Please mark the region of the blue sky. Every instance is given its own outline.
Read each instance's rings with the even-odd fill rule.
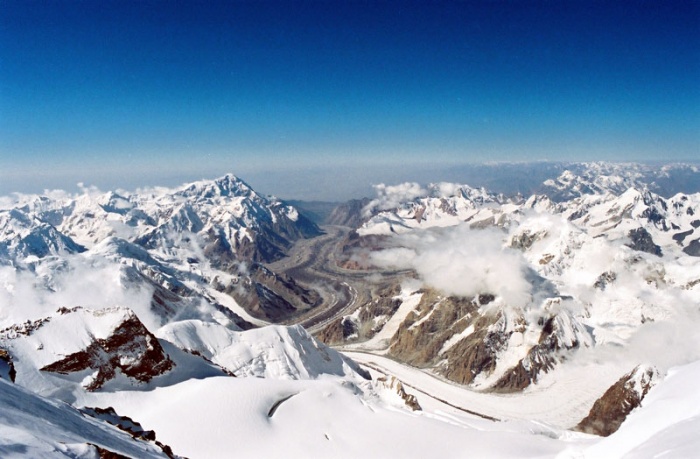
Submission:
[[[123,187],[218,176],[231,170],[244,178],[274,171],[277,177],[357,164],[373,170],[499,160],[695,160],[700,156],[700,2],[696,1],[580,1],[382,2],[40,1],[0,1],[0,192],[72,186],[76,181]],[[338,180],[361,180],[362,172],[350,178],[338,173]],[[274,192],[284,194],[283,178]]]

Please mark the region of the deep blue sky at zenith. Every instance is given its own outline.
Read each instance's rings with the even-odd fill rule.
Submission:
[[[399,168],[431,161],[455,163],[501,160],[694,160],[700,158],[700,1],[574,1],[360,2],[30,1],[0,0],[0,181],[18,188],[71,185],[78,180],[116,187],[213,176],[230,170],[246,178],[269,169],[299,171],[322,167],[340,168],[355,161],[373,168]]]

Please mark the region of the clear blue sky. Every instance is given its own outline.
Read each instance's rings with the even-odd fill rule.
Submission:
[[[268,169],[296,171],[319,167],[340,167],[357,161],[370,167],[398,168],[433,160],[445,163],[539,159],[566,160],[692,160],[700,157],[700,1],[591,1],[365,2],[59,1],[0,1],[0,183],[20,189],[68,186],[79,180],[109,186],[125,186],[218,175],[231,170],[244,178]]]

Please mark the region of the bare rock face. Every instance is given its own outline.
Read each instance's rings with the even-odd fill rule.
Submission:
[[[690,242],[683,250],[684,253],[690,256],[696,257],[700,257],[700,239],[695,239]]]
[[[15,383],[16,371],[10,354],[4,349],[0,348],[0,378],[7,379]]]
[[[257,263],[253,263],[245,272],[238,273],[240,281],[236,284],[222,286],[220,290],[231,295],[237,302],[254,316],[262,319],[276,322],[284,320],[295,314],[299,310],[306,310],[319,305],[322,299],[318,292],[312,289],[303,287],[291,277],[285,274],[278,274]]]
[[[640,365],[622,377],[614,384],[595,402],[588,415],[576,426],[576,430],[602,436],[608,436],[617,431],[630,412],[639,406],[650,389],[658,382],[660,376],[656,367]]]
[[[137,440],[148,442],[153,442],[157,447],[161,449],[166,456],[172,459],[181,458],[173,453],[172,448],[168,445],[156,440],[156,431],[144,429],[140,423],[127,416],[121,416],[111,407],[106,408],[92,407],[84,407],[79,410],[84,415],[92,417],[108,423],[127,433]],[[126,457],[99,447],[95,445],[101,458],[119,458]]]
[[[601,290],[606,290],[607,286],[613,283],[617,280],[617,274],[612,271],[606,271],[599,276],[594,284],[594,288]]]
[[[626,245],[634,250],[645,252],[658,256],[662,255],[661,247],[656,244],[647,230],[643,228],[638,228],[629,231],[628,235],[630,239],[630,243]]]
[[[545,231],[531,232],[527,230],[519,234],[514,236],[511,240],[510,246],[515,249],[525,251],[531,248],[534,243],[546,237],[548,233]]]
[[[541,318],[537,325],[542,326],[538,344],[529,349],[527,356],[519,361],[517,365],[510,369],[493,385],[492,390],[499,392],[514,392],[519,391],[538,381],[539,376],[543,373],[547,373],[553,369],[560,359],[559,352],[568,351],[583,346],[590,347],[593,343],[593,338],[586,328],[572,316],[563,312],[561,312],[546,319]]]
[[[356,322],[347,317],[335,319],[318,334],[317,338],[321,341],[328,345],[333,345],[345,343],[358,335],[358,328]]]
[[[155,336],[147,330],[133,312],[128,311],[126,318],[117,325],[106,338],[96,338],[84,349],[43,367],[42,371],[64,374],[68,374],[90,369],[95,371],[92,377],[83,382],[85,389],[91,391],[97,390],[107,382],[115,377],[117,370],[128,377],[140,382],[147,382],[156,376],[166,373],[174,367],[174,363],[165,352]],[[74,313],[81,308],[66,310],[64,314]]]
[[[490,373],[496,366],[498,353],[506,346],[510,335],[502,330],[504,324],[500,315],[481,315],[477,313],[479,307],[493,301],[495,297],[489,294],[478,295],[473,298],[451,297],[439,297],[433,292],[427,292],[423,295],[419,309],[419,314],[412,314],[402,323],[393,338],[389,354],[393,357],[418,367],[434,366],[442,362],[438,369],[446,378],[461,384],[469,384],[481,373]],[[451,338],[464,332],[469,327],[473,327],[473,332],[445,350],[446,344]]]

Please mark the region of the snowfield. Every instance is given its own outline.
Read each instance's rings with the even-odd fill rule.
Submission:
[[[93,394],[80,402],[89,405],[114,406],[118,412],[127,412],[157,433],[180,454],[193,458],[258,457],[282,458],[323,457],[346,458],[374,457],[378,458],[471,457],[554,457],[568,447],[568,442],[552,439],[549,428],[534,434],[525,426],[519,429],[465,416],[436,413],[416,413],[384,406],[380,403],[369,403],[356,395],[358,387],[331,380],[303,381],[289,381],[249,378],[210,378],[202,381],[189,381],[173,387],[157,389],[151,393],[135,392],[111,394]]]

